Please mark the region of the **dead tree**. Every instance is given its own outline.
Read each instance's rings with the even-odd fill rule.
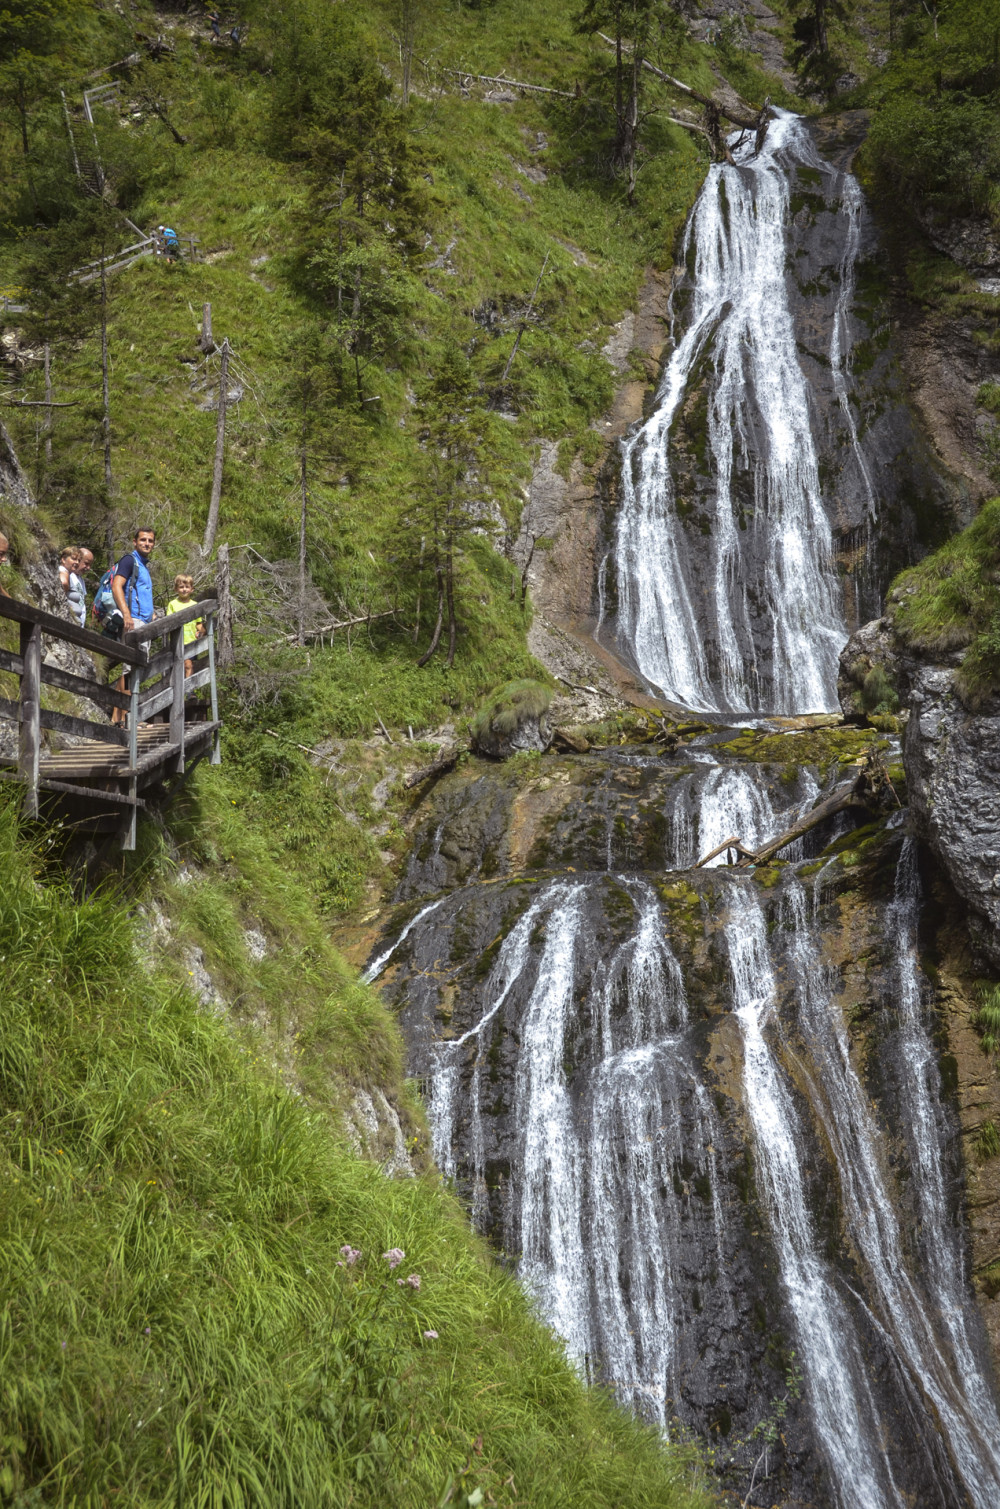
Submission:
[[[230,349],[228,338],[224,338],[221,349],[221,355],[215,450],[212,489],[206,529],[201,551],[203,558],[208,558],[213,548],[218,525],[222,485],[228,387],[228,372]]]

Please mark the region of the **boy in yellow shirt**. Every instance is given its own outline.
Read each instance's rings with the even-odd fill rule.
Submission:
[[[168,603],[166,611],[169,615],[189,606],[193,600],[194,586],[193,577],[185,575],[176,575],[174,582],[176,597]],[[203,619],[190,620],[183,627],[183,640],[185,646],[203,637],[205,632]],[[189,677],[193,670],[193,660],[185,659],[185,677]]]

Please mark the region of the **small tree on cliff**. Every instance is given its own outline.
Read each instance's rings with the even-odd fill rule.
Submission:
[[[417,664],[423,666],[434,656],[447,629],[447,667],[454,663],[458,626],[457,593],[462,559],[473,531],[490,534],[496,526],[486,479],[497,463],[496,418],[486,406],[470,361],[460,350],[447,351],[435,373],[418,388],[415,415],[424,452],[416,489],[401,511],[400,522],[408,542],[407,557],[416,566],[418,578],[431,577],[436,616],[430,642]]]
[[[796,49],[793,58],[796,69],[804,76],[812,79],[828,92],[832,92],[837,77],[842,70],[843,63],[831,50],[829,32],[830,21],[845,21],[853,9],[853,0],[796,0],[793,10],[795,17],[793,27]]]
[[[586,0],[575,20],[577,30],[584,33],[601,33],[614,46],[613,62],[607,76],[615,125],[612,161],[613,170],[625,179],[629,201],[634,197],[638,167],[637,158],[641,125],[645,117],[643,98],[649,76],[643,66],[648,57],[666,41],[676,44],[684,30],[676,6],[668,0]]]

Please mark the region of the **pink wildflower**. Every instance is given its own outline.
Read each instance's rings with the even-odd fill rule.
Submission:
[[[382,1255],[384,1260],[388,1263],[390,1269],[395,1269],[405,1258],[405,1252],[398,1248],[393,1248]]]
[[[354,1266],[362,1254],[360,1249],[354,1249],[350,1244],[346,1244],[340,1248],[341,1255],[345,1261],[347,1266]]]
[[[406,1282],[414,1291],[419,1291],[421,1286],[420,1274],[413,1273],[408,1276]]]
[[[422,1334],[425,1339],[432,1340],[438,1340],[438,1334],[436,1330],[425,1330]]]

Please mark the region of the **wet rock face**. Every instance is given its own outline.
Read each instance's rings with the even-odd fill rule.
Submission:
[[[724,864],[693,870],[692,860],[737,829],[759,842],[783,830],[825,785],[818,767],[743,764],[716,734],[666,757],[635,746],[499,768],[473,764],[443,779],[430,801],[396,916],[375,951],[382,984],[398,1012],[428,1109],[435,1161],[467,1202],[473,1221],[511,1261],[586,1376],[612,1383],[621,1398],[653,1421],[679,1419],[714,1445],[721,1484],[743,1497],[781,1400],[781,1430],[751,1500],[761,1506],[895,1505],[889,1475],[906,1501],[967,1509],[953,1454],[966,1402],[940,1431],[932,1389],[984,1367],[985,1344],[966,1278],[958,1122],[931,1043],[933,989],[917,968],[919,893],[914,843],[892,830],[841,837],[842,858],[806,859],[749,874]],[[475,843],[480,820],[491,830],[490,843]]]
[[[910,715],[903,747],[911,807],[921,831],[933,849],[956,891],[969,905],[974,938],[993,969],[1000,970],[1000,697],[973,714],[965,708],[955,692],[952,669],[925,663],[916,668],[909,688]]]

